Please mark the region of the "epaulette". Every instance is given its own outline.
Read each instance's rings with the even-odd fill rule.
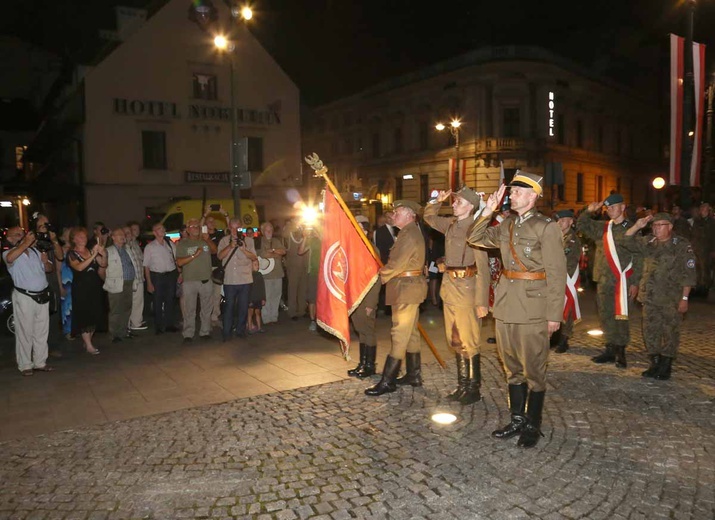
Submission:
[[[680,240],[678,236],[673,236],[672,241],[673,244],[676,245],[678,244]]]

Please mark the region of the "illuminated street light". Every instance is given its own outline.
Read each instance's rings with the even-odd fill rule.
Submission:
[[[217,35],[214,39],[214,44],[217,49],[223,51],[227,50],[229,44],[228,40],[225,36],[221,35]]]
[[[656,190],[660,190],[665,186],[666,182],[664,178],[660,177],[657,177],[652,181],[652,185]]]
[[[435,129],[442,132],[445,128],[449,128],[450,132],[455,139],[455,178],[451,180],[453,184],[448,187],[455,192],[457,188],[455,180],[461,178],[460,173],[459,155],[460,137],[460,129],[462,122],[458,119],[454,119],[450,122],[449,127],[440,122],[435,125]]]

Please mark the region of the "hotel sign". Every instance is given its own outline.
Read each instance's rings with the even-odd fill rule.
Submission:
[[[194,104],[183,107],[174,102],[113,98],[113,114],[145,118],[178,119],[186,118],[191,120],[208,121],[231,121],[231,109],[217,106]],[[263,110],[244,108],[235,108],[236,123],[242,124],[274,125],[281,124],[280,113],[276,110],[267,109]]]
[[[548,122],[548,135],[551,137],[555,136],[555,132],[554,128],[555,124],[555,93],[550,91],[548,94],[548,109],[549,113]]]

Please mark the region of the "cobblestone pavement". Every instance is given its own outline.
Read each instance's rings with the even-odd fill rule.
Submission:
[[[713,304],[696,303],[684,326],[681,353],[669,382],[643,380],[639,374],[646,367],[636,312],[628,370],[592,364],[588,359],[600,349],[601,340],[587,336],[582,325],[567,354],[551,356],[543,430],[546,435],[534,450],[518,449],[515,440],[496,441],[488,433],[508,420],[503,374],[494,348],[486,348],[483,357],[483,401],[463,408],[443,400],[455,381],[452,363],[443,371],[425,352],[424,388],[404,388],[378,399],[363,396],[366,381],[348,380],[76,430],[0,443],[0,518],[37,519],[311,518],[472,519],[715,519],[715,442]],[[429,421],[435,411],[455,411],[458,421],[443,427]]]

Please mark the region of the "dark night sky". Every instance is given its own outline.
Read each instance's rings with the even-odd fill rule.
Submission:
[[[619,77],[626,71],[636,72],[633,76],[642,78],[667,48],[667,32],[685,32],[683,0],[601,0],[586,2],[579,0],[501,0],[480,2],[476,0],[450,0],[434,3],[430,8],[415,0],[254,0],[255,19],[252,23],[252,31],[298,85],[306,103],[324,102],[359,91],[382,80],[484,45],[523,44],[543,46],[583,64]],[[147,0],[1,0],[0,33],[19,36],[50,50],[73,57],[85,55],[95,43],[98,28],[113,28],[112,4],[143,6]],[[696,18],[695,39],[710,45],[715,44],[715,1],[700,0]],[[709,63],[715,63],[715,47],[709,47]]]

